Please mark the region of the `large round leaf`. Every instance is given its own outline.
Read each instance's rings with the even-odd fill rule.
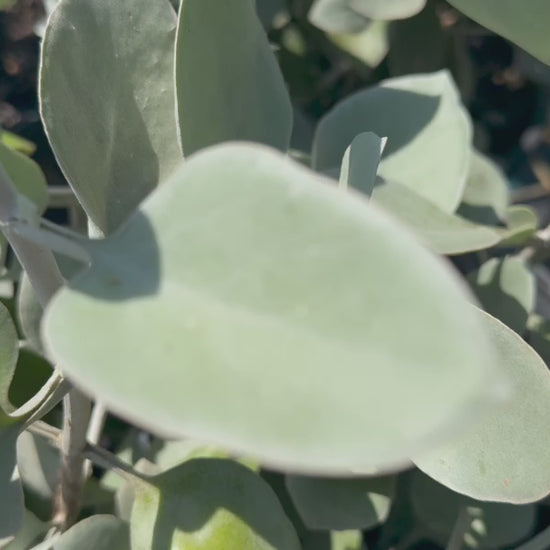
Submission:
[[[513,387],[511,400],[504,406],[487,415],[465,433],[433,452],[415,459],[417,466],[434,479],[454,490],[477,499],[517,503],[525,503],[538,500],[550,492],[550,448],[547,443],[550,436],[550,373],[542,360],[516,333],[488,314],[478,311],[486,332],[491,335],[499,354],[501,367],[508,375]]]
[[[161,179],[170,174],[181,159],[177,138],[173,72],[176,17],[168,0],[116,0],[61,0],[50,17],[43,41],[40,78],[41,115],[51,144],[61,168],[90,218],[103,232],[110,232],[124,220]]]
[[[278,65],[261,24],[255,12],[254,0],[238,0],[230,2],[215,0],[181,0],[176,50],[176,88],[180,135],[184,153],[188,155],[202,148],[229,140],[244,140],[264,143],[283,150],[288,148],[292,127],[292,110],[289,97]]]
[[[445,211],[453,213],[461,199],[469,170],[470,154],[471,126],[456,89],[448,72],[443,71],[438,73],[402,77],[388,80],[375,87],[357,93],[341,102],[321,120],[316,133],[313,148],[313,164],[316,169],[324,170],[339,166],[345,151],[354,138],[360,133],[369,131],[388,139],[379,172],[382,177],[407,185]]]
[[[358,529],[367,530],[385,521],[389,513],[395,486],[395,480],[394,476],[374,478],[322,478],[299,476],[287,476],[286,481],[287,488],[302,519],[307,527],[316,530],[341,530]]]
[[[501,379],[493,369],[493,351],[470,304],[464,286],[446,264],[424,249],[405,229],[354,193],[340,190],[330,182],[269,148],[254,144],[223,144],[191,157],[172,180],[159,188],[115,235],[105,240],[85,243],[92,257],[92,266],[53,298],[43,320],[43,337],[50,354],[76,383],[104,400],[108,407],[155,430],[198,438],[271,463],[313,473],[363,471],[400,464],[413,452],[475,417],[501,387]]]
[[[546,0],[448,0],[451,4],[473,19],[490,29],[514,42],[550,66],[550,42],[548,38],[548,23],[550,19],[550,3]]]
[[[170,548],[174,550],[298,550],[300,547],[296,533],[272,490],[259,476],[240,464],[229,460],[206,458],[198,458],[186,462],[182,465],[150,479],[146,482],[137,482],[131,520],[131,532],[132,550],[149,550],[153,548]]]
[[[52,546],[52,550],[130,550],[129,532],[128,525],[121,520],[113,516],[107,515],[94,515],[83,520],[72,527],[59,538],[55,542]]]
[[[493,258],[482,264],[478,270],[467,277],[479,301],[485,310],[500,320],[519,334],[522,334],[525,330],[529,314],[533,312],[535,306],[536,290],[536,283],[535,276],[525,261],[518,257]]]
[[[459,515],[465,511],[468,516],[467,526],[464,530],[462,548],[491,549],[495,550],[516,544],[530,535],[536,526],[537,510],[533,504],[521,505],[478,501],[450,490],[416,470],[410,488],[411,500],[415,516],[426,530],[443,546],[450,538]]]

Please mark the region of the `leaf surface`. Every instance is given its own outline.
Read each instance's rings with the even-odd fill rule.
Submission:
[[[507,403],[481,418],[473,427],[435,451],[414,459],[417,466],[428,475],[451,489],[477,499],[520,504],[538,500],[550,492],[550,449],[547,444],[550,428],[547,419],[550,415],[550,372],[537,353],[513,331],[494,318],[480,310],[479,315],[483,321],[484,329],[492,338],[499,355],[501,367],[507,374],[512,384],[511,396]]]
[[[194,437],[267,462],[305,472],[347,472],[400,463],[416,448],[475,416],[500,392],[502,380],[493,366],[493,351],[469,305],[465,286],[448,266],[423,248],[409,232],[354,192],[344,192],[329,181],[272,150],[255,144],[223,144],[191,157],[172,180],[158,189],[113,237],[85,243],[92,257],[92,266],[53,298],[43,320],[44,346],[72,379],[116,411],[159,432]],[[391,412],[404,409],[415,412],[405,415]]]
[[[285,151],[288,147],[292,128],[292,110],[289,97],[278,65],[264,31],[256,14],[254,0],[238,0],[231,2],[221,2],[217,0],[181,0],[176,47],[176,89],[180,135],[184,154],[187,156],[198,150],[221,142],[233,140],[260,142]]]
[[[470,161],[471,124],[449,73],[442,71],[437,73],[400,77],[384,81],[378,85],[356,93],[338,104],[321,120],[315,134],[312,162],[315,169],[322,171],[339,166],[346,149],[357,135],[364,132],[372,132],[379,136],[387,136],[388,140],[379,170],[379,176],[406,185],[448,213],[454,212],[460,201],[466,184]]]
[[[43,39],[40,78],[40,100],[41,114],[47,134],[59,164],[85,210],[96,226],[106,233],[113,231],[161,180],[170,174],[181,160],[177,137],[173,73],[176,17],[168,0],[118,0],[114,2],[107,0],[61,0],[52,13]]]

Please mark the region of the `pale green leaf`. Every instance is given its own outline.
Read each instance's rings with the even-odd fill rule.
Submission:
[[[486,333],[490,335],[499,354],[501,368],[508,376],[512,385],[511,397],[505,405],[484,416],[461,436],[456,437],[440,448],[421,457],[414,458],[416,465],[434,479],[454,490],[477,499],[516,503],[526,503],[538,500],[550,492],[550,448],[547,443],[550,433],[550,425],[547,420],[550,416],[550,373],[541,358],[516,333],[488,314],[478,311]]]
[[[321,29],[329,33],[352,34],[359,33],[367,29],[370,23],[370,19],[352,8],[350,0],[316,0],[312,5],[307,17],[311,23]]]
[[[238,0],[231,2],[221,2],[217,0],[183,0],[180,9],[176,48],[176,88],[180,134],[183,150],[186,156],[202,148],[229,140],[243,140],[264,143],[285,151],[288,147],[292,128],[292,109],[283,78],[267,38],[255,11],[254,0]]]
[[[513,205],[507,208],[506,219],[507,227],[501,230],[501,246],[519,246],[525,243],[531,239],[538,228],[539,222],[536,212],[530,207],[523,205]]]
[[[371,132],[388,138],[379,172],[381,177],[407,185],[445,211],[453,212],[459,204],[466,182],[470,161],[471,124],[449,73],[443,71],[433,74],[407,76],[384,81],[377,86],[358,92],[335,106],[319,123],[313,145],[313,166],[321,171],[340,165],[344,153],[354,137],[363,132]]]
[[[81,521],[62,534],[62,536],[56,540],[52,547],[52,550],[130,550],[129,532],[128,525],[121,520],[113,516],[107,515],[94,515]],[[168,545],[164,548],[171,548]]]
[[[113,237],[86,243],[93,265],[53,298],[43,318],[44,345],[70,378],[93,395],[100,395],[109,408],[161,433],[193,437],[269,463],[311,473],[340,472],[401,464],[412,452],[475,417],[501,389],[501,378],[493,369],[493,349],[480,328],[463,284],[447,264],[424,249],[407,230],[353,192],[342,191],[327,180],[267,147],[253,144],[225,144],[191,157],[171,181],[160,187]],[[409,410],[407,416],[391,412]]]
[[[356,11],[371,19],[386,20],[404,19],[413,16],[422,10],[426,4],[426,0],[348,0],[351,7]]]
[[[519,505],[478,501],[450,490],[420,472],[416,471],[412,479],[410,490],[410,496],[415,516],[423,527],[441,544],[445,545],[449,539],[461,510],[466,508],[469,518],[467,527],[464,531],[463,548],[475,548],[481,550],[496,550],[516,544],[530,535],[536,526],[537,508],[533,504]]]
[[[132,550],[170,549],[217,550],[298,550],[300,547],[296,533],[272,490],[258,475],[238,463],[228,460],[209,458],[197,458],[144,482],[136,483],[134,504],[131,521],[131,532]]]
[[[550,18],[550,3],[546,0],[448,0],[451,4],[482,25],[512,41],[545,63],[550,65],[550,42],[548,38],[548,29]]]
[[[40,168],[37,164],[22,153],[11,149],[0,141],[0,165],[2,165],[18,192],[31,202],[34,206],[36,215],[41,215],[47,207],[48,201],[48,191],[45,177]]]
[[[376,182],[376,175],[381,155],[385,145],[386,140],[370,132],[366,132],[358,135],[353,140],[351,144],[347,149],[343,157],[339,183],[343,188],[352,187],[360,191],[367,196],[370,196]]]
[[[374,478],[321,478],[298,476],[287,476],[286,483],[288,490],[301,517],[307,527],[316,530],[341,530],[360,529],[367,530],[385,521],[390,509],[395,487],[395,480],[393,476]]]
[[[110,232],[120,224],[158,183],[172,172],[181,159],[177,138],[173,76],[173,48],[176,24],[175,14],[168,0],[118,0],[114,3],[110,0],[61,0],[52,13],[43,39],[40,78],[41,114],[48,137],[62,170],[90,218],[104,232]]]
[[[499,243],[501,238],[497,228],[493,228],[472,223],[458,216],[446,213],[432,203],[405,186],[391,181],[385,181],[378,184],[374,189],[372,195],[372,201],[396,217],[410,227],[427,246],[440,254],[453,255],[489,248]]]
[[[474,151],[467,183],[458,212],[462,216],[474,222],[489,225],[496,225],[507,222],[507,210],[509,202],[509,195],[506,177],[499,167],[487,157],[478,152]]]
[[[28,156],[33,155],[36,150],[36,145],[32,142],[20,136],[0,128],[0,142],[12,150],[17,151],[24,154]]]
[[[40,323],[43,312],[43,308],[38,300],[28,277],[24,271],[18,286],[16,298],[17,316],[22,334],[32,348],[38,351],[42,350],[42,344],[40,338]]]
[[[486,311],[504,323],[519,334],[522,334],[525,330],[529,314],[534,310],[536,294],[536,281],[533,273],[525,261],[517,257],[493,258],[482,264],[478,270],[467,277],[480,303]]]

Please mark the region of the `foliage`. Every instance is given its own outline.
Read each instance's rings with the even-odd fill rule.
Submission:
[[[54,197],[26,142],[4,133],[0,146],[0,206],[2,281],[0,312],[0,548],[108,549],[343,550],[410,548],[416,543],[457,549],[544,545],[548,535],[537,522],[538,501],[550,494],[550,451],[547,443],[550,408],[550,321],[537,314],[536,267],[546,259],[550,237],[529,207],[510,203],[506,174],[474,144],[473,124],[463,100],[468,91],[466,73],[426,56],[429,67],[419,73],[408,40],[431,52],[444,42],[438,2],[419,0],[317,0],[300,13],[298,2],[186,0],[59,0],[48,19],[41,46],[40,109],[45,131],[71,191],[63,195],[68,209],[82,208],[87,222],[59,226],[41,218]],[[374,81],[323,112],[314,131],[298,104],[296,71],[289,70],[289,53],[303,59],[312,42],[369,72]],[[550,55],[543,29],[550,21],[550,10],[540,0],[495,3],[452,0],[453,5],[548,63]],[[376,67],[386,55],[391,74],[375,76]]]

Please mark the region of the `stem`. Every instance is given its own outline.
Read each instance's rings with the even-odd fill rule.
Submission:
[[[64,398],[64,418],[62,440],[61,444],[62,458],[61,478],[55,501],[55,511],[53,520],[54,524],[59,525],[61,530],[65,530],[74,524],[79,514],[85,477],[84,464],[85,459],[84,452],[87,444],[86,435],[91,413],[91,400],[74,387]]]
[[[115,455],[97,445],[87,442],[84,447],[83,452],[86,458],[95,464],[103,468],[114,471],[126,480],[132,481],[136,479],[147,479],[147,477],[138,472],[130,465],[120,459]],[[27,428],[28,431],[42,437],[51,445],[56,448],[60,449],[62,444],[62,432],[61,430],[42,421],[38,421]]]
[[[471,517],[467,507],[460,508],[457,519],[446,547],[446,550],[462,550],[464,543],[464,536],[470,524]]]
[[[62,464],[61,479],[57,497],[54,517],[63,530],[67,528],[76,520],[79,512],[82,489],[84,481],[83,468],[83,450],[86,443],[86,434],[91,408],[90,401],[77,390],[73,388],[64,399],[64,422],[62,448]],[[6,237],[27,274],[41,304],[44,309],[53,296],[63,285],[64,281],[51,250],[30,241],[16,231],[17,222],[21,222],[16,188],[4,169],[0,165],[0,220]]]
[[[96,402],[94,405],[91,416],[87,432],[87,441],[91,444],[98,444],[104,427],[107,414],[107,410],[102,403]],[[85,464],[85,477],[88,478],[91,473],[91,464],[89,460]]]

